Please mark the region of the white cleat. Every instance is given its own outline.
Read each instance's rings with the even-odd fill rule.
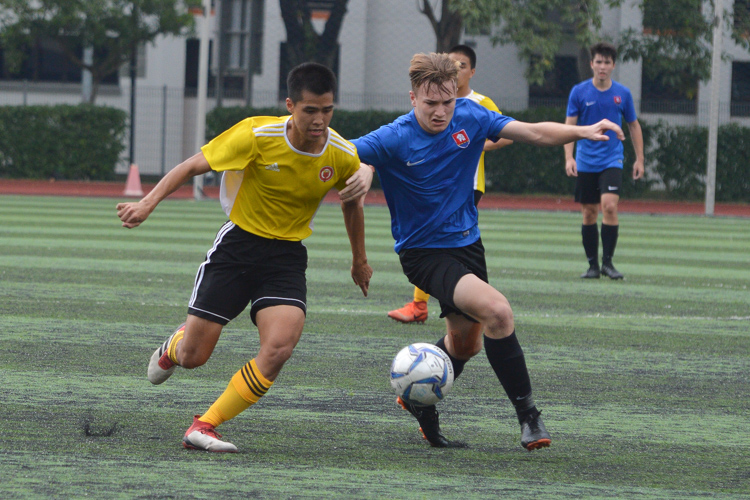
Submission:
[[[217,433],[214,426],[208,423],[199,420],[199,414],[194,417],[193,425],[187,430],[183,440],[183,446],[188,449],[202,450],[214,452],[225,452],[234,453],[238,451],[236,446],[231,443],[221,440],[221,435]]]
[[[178,365],[170,360],[168,353],[168,347],[173,337],[180,331],[184,331],[185,325],[183,324],[158,348],[154,352],[151,357],[148,367],[147,376],[149,381],[155,385],[161,384],[169,378],[175,370]]]

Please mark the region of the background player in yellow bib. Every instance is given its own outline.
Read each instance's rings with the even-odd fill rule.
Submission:
[[[488,97],[473,91],[470,86],[470,81],[476,71],[476,53],[472,48],[466,45],[456,45],[449,52],[449,57],[457,63],[459,68],[458,77],[457,97],[469,99],[490,110],[500,113],[500,111],[493,101]],[[427,305],[430,295],[415,286],[413,301],[407,303],[401,308],[387,312],[389,317],[402,323],[423,322],[427,319],[428,315]],[[484,154],[483,152],[477,166],[474,182],[475,205],[477,205],[485,191],[485,175]],[[513,143],[508,139],[501,139],[496,142],[486,140],[484,148],[485,152],[502,148]]]
[[[235,373],[224,392],[202,416],[195,416],[183,439],[185,448],[224,452],[237,452],[235,445],[222,440],[215,428],[257,402],[269,389],[300,339],[306,315],[306,282],[307,252],[301,241],[312,233],[312,220],[327,192],[333,187],[340,191],[345,224],[352,250],[351,276],[366,297],[372,270],[367,261],[364,238],[364,197],[372,179],[370,167],[361,167],[355,147],[328,127],[334,108],[335,75],[327,67],[314,63],[304,63],[290,71],[287,81],[289,92],[286,104],[291,117],[249,117],[211,141],[200,152],[174,168],[140,202],[117,204],[117,210],[124,227],[132,228],[142,223],[161,201],[192,177],[211,171],[222,172],[221,203],[230,220],[221,227],[197,274],[186,321],[152,354],[148,369],[148,379],[154,384],[161,384],[180,366],[191,369],[203,365],[209,359],[225,325],[251,304],[251,319],[258,328],[260,348],[256,356]]]

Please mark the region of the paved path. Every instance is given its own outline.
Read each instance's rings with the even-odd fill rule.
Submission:
[[[43,181],[0,179],[0,195],[45,195],[119,198],[124,199],[133,199],[123,195],[125,183],[107,182]],[[579,211],[579,206],[572,200],[572,195],[564,197],[552,196],[531,196],[490,193],[484,196],[480,203],[480,208],[489,209],[543,210],[548,211]],[[685,214],[701,215],[705,213],[704,202],[678,202],[622,199],[619,205],[620,213]],[[750,217],[750,204],[720,204],[715,205],[715,215],[723,216]],[[371,191],[366,198],[366,204],[386,204],[382,191]],[[192,186],[185,185],[169,197],[172,198],[189,199],[193,197]],[[205,194],[211,198],[219,198],[219,188],[215,186],[205,187]],[[331,203],[339,202],[336,192],[330,192],[324,201]],[[153,184],[143,184],[143,189],[146,193],[153,188]]]

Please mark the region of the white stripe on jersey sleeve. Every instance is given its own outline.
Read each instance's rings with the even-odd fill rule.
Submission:
[[[278,124],[271,124],[253,128],[253,131],[256,136],[270,137],[277,136],[282,136],[284,135],[286,123],[282,123]]]
[[[348,153],[349,155],[354,156],[356,152],[356,148],[348,141],[344,140],[338,133],[332,132],[334,133],[330,133],[330,142],[333,146],[343,151]]]

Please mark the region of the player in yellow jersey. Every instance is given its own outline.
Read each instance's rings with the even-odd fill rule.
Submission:
[[[459,64],[457,97],[470,99],[488,109],[499,113],[500,111],[493,101],[489,98],[472,90],[469,83],[476,71],[476,55],[474,50],[466,45],[456,45],[449,52],[449,57]],[[401,308],[387,312],[389,317],[403,323],[422,323],[428,318],[428,310],[427,305],[430,295],[415,286],[413,301],[406,304]],[[475,205],[477,205],[485,191],[485,179],[484,154],[483,152],[477,166],[474,182]],[[499,149],[511,144],[513,141],[506,139],[501,139],[496,142],[487,140],[484,147],[484,151],[489,151]]]
[[[153,384],[161,384],[180,366],[190,369],[203,365],[210,357],[225,325],[251,304],[250,315],[258,330],[260,347],[256,356],[235,373],[224,392],[202,416],[195,416],[183,439],[185,448],[222,452],[237,452],[236,446],[221,439],[215,428],[253,405],[269,390],[300,338],[306,316],[306,282],[307,252],[301,241],[312,233],[312,220],[327,192],[333,187],[339,190],[353,257],[351,271],[352,278],[366,297],[372,270],[367,261],[364,238],[364,197],[372,179],[372,169],[361,166],[355,147],[328,127],[333,114],[336,77],[330,69],[315,63],[304,63],[289,72],[287,107],[291,117],[253,117],[244,120],[214,139],[197,154],[175,167],[139,202],[117,204],[117,211],[124,227],[133,228],[142,223],[162,200],[192,177],[212,171],[222,172],[221,203],[230,220],[221,227],[197,274],[185,321],[151,356],[147,376]]]

